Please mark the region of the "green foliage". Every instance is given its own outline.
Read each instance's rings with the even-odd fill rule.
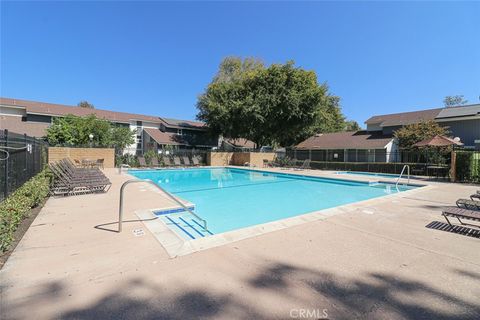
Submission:
[[[156,157],[158,161],[158,156],[154,150],[151,149],[144,153],[144,157],[148,165],[152,165],[152,159]]]
[[[443,101],[446,108],[447,107],[452,107],[464,105],[468,103],[468,101],[464,99],[464,96],[462,95],[457,95],[453,96],[446,96]]]
[[[480,152],[466,151],[456,151],[456,177],[457,181],[464,182],[476,182],[476,183],[480,182]]]
[[[345,131],[349,132],[362,130],[362,129],[359,124],[356,121],[352,120],[348,120],[350,121],[345,121],[345,125],[344,130]]]
[[[426,139],[431,138],[437,135],[443,135],[445,136],[449,134],[449,131],[445,128],[441,126],[433,120],[429,120],[407,125],[395,131],[394,135],[398,140],[400,148],[409,149],[414,147],[412,146],[416,143]]]
[[[79,102],[77,106],[80,107],[85,108],[94,109],[94,105],[90,103],[87,101],[82,101],[80,102]]]
[[[199,111],[197,118],[206,122],[212,133],[235,139],[240,138],[246,138],[256,143],[257,147],[264,145],[276,145],[289,146],[297,143],[316,132],[330,132],[343,130],[344,124],[344,119],[339,107],[339,98],[329,94],[327,84],[319,85],[315,72],[305,70],[295,67],[293,61],[285,64],[273,64],[266,67],[259,60],[234,58],[230,57],[222,61],[219,71],[205,91],[199,98],[197,104]]]
[[[134,143],[134,138],[135,132],[124,126],[119,126],[113,125],[107,120],[97,118],[94,114],[82,117],[71,115],[63,117],[54,118],[53,123],[47,130],[47,139],[50,145],[55,146],[81,146],[104,147],[115,147],[119,154],[125,147]],[[90,135],[94,136],[90,140]]]
[[[32,178],[19,188],[0,204],[0,253],[4,252],[9,249],[10,244],[14,240],[13,236],[20,222],[27,217],[31,209],[39,205],[48,196],[51,179],[50,172],[46,169]]]
[[[115,159],[116,166],[120,166],[121,164],[125,164],[130,166],[131,167],[139,167],[139,164],[138,157],[134,155],[129,154],[126,154],[122,155],[117,155]]]

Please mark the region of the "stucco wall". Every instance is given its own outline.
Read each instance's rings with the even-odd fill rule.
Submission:
[[[222,166],[233,165],[242,166],[246,163],[258,167],[263,167],[263,160],[273,161],[275,158],[275,153],[263,153],[241,152],[213,152],[207,154],[207,164],[211,166]]]
[[[226,166],[232,163],[233,152],[210,152],[208,153],[207,154],[207,165],[212,166]]]
[[[80,160],[84,159],[95,160],[100,159],[104,159],[104,168],[114,168],[114,148],[79,148],[57,147],[48,147],[48,157],[49,163],[55,162],[65,158],[69,158],[73,161],[75,159]]]

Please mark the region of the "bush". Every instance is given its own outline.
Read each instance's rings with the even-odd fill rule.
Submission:
[[[116,164],[117,167],[123,164],[129,165],[131,167],[138,167],[139,165],[138,159],[137,156],[129,154],[125,154],[123,155],[117,155],[115,160]]]
[[[144,157],[146,162],[148,165],[152,165],[152,164],[151,160],[156,157],[158,161],[158,156],[156,152],[153,150],[148,150],[148,151],[144,153]]]
[[[471,151],[456,151],[456,177],[457,181],[462,182],[480,182],[480,153]]]
[[[51,178],[51,174],[48,170],[44,170],[28,181],[13,193],[0,204],[0,254],[8,250],[12,241],[14,240],[13,235],[21,221],[28,216],[30,210],[42,203],[49,193]]]

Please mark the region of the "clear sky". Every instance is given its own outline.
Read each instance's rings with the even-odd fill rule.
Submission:
[[[81,100],[87,100],[99,108],[187,119],[195,119],[197,97],[212,79],[222,58],[229,55],[261,57],[267,64],[294,60],[298,66],[316,71],[319,81],[329,83],[331,92],[341,97],[342,108],[347,117],[362,123],[373,114],[399,112],[441,106],[444,96],[462,94],[472,103],[480,102],[480,2],[245,2],[1,2],[1,96],[75,105]]]

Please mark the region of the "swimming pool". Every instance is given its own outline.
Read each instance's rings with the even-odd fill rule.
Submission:
[[[400,176],[396,174],[380,173],[371,172],[351,171],[338,171],[340,172],[336,172],[336,174],[359,175],[368,176],[382,177],[387,178],[397,178]],[[417,178],[414,176],[410,176],[410,178]],[[405,173],[403,176],[403,177],[407,177]]]
[[[185,238],[193,239],[287,218],[332,207],[374,198],[415,188],[414,186],[398,186],[382,183],[371,185],[369,183],[268,172],[247,169],[225,168],[191,168],[193,169],[163,170],[130,170],[128,173],[140,179],[150,179],[171,193],[193,204],[195,213],[208,222],[208,232],[204,232],[193,216],[187,213],[169,212],[157,212],[156,214]]]

